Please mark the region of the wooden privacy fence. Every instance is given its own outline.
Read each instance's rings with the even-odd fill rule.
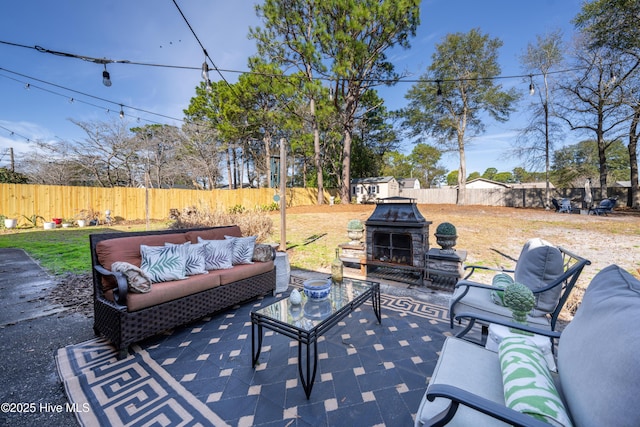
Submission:
[[[148,209],[150,219],[158,220],[167,219],[172,208],[180,210],[193,206],[200,208],[225,211],[236,206],[241,206],[249,210],[274,204],[274,195],[279,194],[278,189],[197,190],[175,189],[152,189],[121,187],[112,188],[15,184],[0,184],[0,214],[10,218],[37,215],[48,221],[52,218],[75,219],[84,211],[96,211],[104,220],[105,211],[110,209],[112,218],[121,218],[127,220],[143,220]],[[467,204],[513,207],[544,208],[545,194],[544,189],[466,189]],[[435,189],[401,190],[398,196],[414,198],[419,204],[457,204],[457,191],[454,187]],[[317,198],[317,188],[286,188],[287,206],[315,205]],[[551,190],[551,197],[559,198],[570,197],[578,207],[584,196],[584,190],[579,188]],[[608,196],[619,196],[619,205],[627,205],[628,191],[623,188],[609,188]],[[325,201],[338,194],[335,190],[325,191]]]
[[[466,205],[500,206],[522,208],[545,208],[545,190],[537,188],[506,188],[484,189],[472,189],[466,188]],[[413,198],[420,204],[457,204],[458,190],[454,188],[434,188],[432,189],[404,189],[400,191],[399,196]],[[580,188],[558,189],[550,189],[550,198],[562,199],[569,198],[576,207],[580,207],[584,197],[584,189]],[[617,187],[608,188],[608,197],[615,196],[619,198],[619,207],[627,205],[629,189]],[[594,189],[593,196],[596,202],[600,200]]]
[[[85,211],[94,211],[99,214],[99,219],[104,219],[106,210],[110,210],[112,218],[121,218],[127,220],[141,220],[146,218],[147,208],[151,219],[157,220],[168,219],[171,209],[181,210],[192,206],[213,210],[227,210],[238,205],[250,210],[274,204],[274,195],[280,192],[276,189],[198,190],[174,189],[154,189],[119,187],[112,188],[16,184],[0,184],[0,214],[10,218],[21,218],[25,216],[39,215],[49,222],[51,218],[76,219]],[[317,188],[286,188],[287,206],[309,205],[317,203]],[[324,198],[328,201],[330,195],[327,191]]]

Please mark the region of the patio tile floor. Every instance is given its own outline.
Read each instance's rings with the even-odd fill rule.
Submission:
[[[439,306],[410,299],[383,294],[382,324],[378,324],[370,303],[366,303],[336,325],[318,340],[318,370],[311,397],[307,400],[299,379],[297,360],[297,342],[271,331],[265,331],[260,363],[254,370],[251,366],[251,334],[250,311],[274,301],[276,297],[267,297],[175,330],[171,334],[146,340],[142,345],[156,361],[185,387],[232,426],[269,426],[273,425],[300,426],[413,426],[413,419],[438,357],[444,338],[451,333],[445,309]]]

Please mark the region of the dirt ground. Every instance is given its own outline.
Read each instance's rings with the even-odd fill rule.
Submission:
[[[561,214],[540,209],[525,209],[483,206],[427,205],[417,205],[420,211],[427,221],[431,221],[430,232],[430,245],[435,246],[435,239],[432,235],[439,222],[451,222],[456,226],[458,237],[457,250],[467,250],[467,262],[507,268],[514,265],[522,246],[529,238],[540,237],[589,259],[592,263],[584,275],[590,279],[597,271],[610,264],[615,263],[640,276],[640,256],[638,252],[640,245],[640,212],[633,210],[619,210],[607,216]],[[287,208],[287,231],[300,221],[307,232],[337,233],[341,241],[346,237],[346,223],[351,219],[356,218],[365,221],[374,210],[375,205],[340,205],[306,206]],[[274,217],[277,227],[280,220]]]
[[[540,237],[590,260],[592,265],[587,266],[580,277],[573,299],[568,305],[572,312],[576,308],[582,294],[595,274],[608,265],[616,263],[640,278],[640,212],[632,210],[619,210],[608,216],[596,216],[560,214],[540,209],[523,209],[482,206],[431,205],[417,205],[420,211],[427,221],[431,221],[430,230],[430,246],[436,246],[434,232],[440,222],[451,222],[457,227],[458,239],[456,250],[467,252],[466,264],[478,264],[495,267],[513,268],[523,245],[529,238]],[[375,205],[340,205],[303,206],[286,208],[286,237],[291,265],[317,271],[329,271],[337,244],[347,242],[346,225],[350,219],[366,220],[375,209]],[[94,307],[86,302],[91,300],[91,274],[78,275],[66,275],[57,278],[60,284],[51,294],[51,298],[87,316],[92,316]],[[277,242],[280,235],[280,212],[270,214],[273,221],[272,239]],[[71,286],[75,291],[69,292]]]
[[[466,264],[478,264],[495,267],[513,268],[523,245],[529,238],[540,237],[591,261],[580,276],[574,296],[578,301],[595,274],[609,264],[617,264],[640,278],[640,212],[629,209],[619,209],[607,216],[564,214],[544,210],[482,206],[426,205],[420,204],[418,208],[427,221],[431,221],[430,230],[430,245],[437,247],[433,233],[440,222],[451,222],[456,226],[458,235],[457,250],[467,252]],[[328,249],[346,240],[346,223],[351,219],[367,220],[376,205],[340,205],[306,206],[287,208],[287,241],[300,239],[309,234],[326,235]],[[274,216],[274,222],[279,228],[279,218]],[[295,260],[295,252],[289,255]]]

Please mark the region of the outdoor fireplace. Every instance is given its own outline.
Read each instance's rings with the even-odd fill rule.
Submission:
[[[426,221],[418,209],[414,199],[402,197],[392,197],[378,200],[374,211],[365,223],[366,229],[366,266],[367,276],[379,277],[404,282],[419,284],[423,283],[424,270],[426,266],[425,256],[429,248],[428,238],[430,221]]]

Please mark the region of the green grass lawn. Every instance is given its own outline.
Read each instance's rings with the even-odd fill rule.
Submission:
[[[54,274],[71,273],[88,273],[91,268],[91,260],[89,246],[89,234],[96,232],[96,229],[84,228],[80,229],[68,229],[23,231],[15,233],[0,235],[0,248],[19,248],[24,250],[50,272]]]
[[[78,274],[91,272],[91,260],[89,240],[89,235],[93,233],[101,233],[110,231],[136,231],[145,229],[144,224],[134,226],[117,226],[109,228],[101,227],[72,228],[68,229],[61,228],[54,230],[33,229],[29,230],[20,230],[16,232],[7,232],[0,234],[0,248],[19,248],[24,250],[32,257],[39,262],[41,266],[53,274],[73,273]],[[156,229],[166,228],[166,223],[152,224],[151,228]]]

